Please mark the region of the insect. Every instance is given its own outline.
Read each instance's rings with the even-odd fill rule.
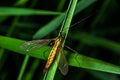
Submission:
[[[28,41],[21,45],[20,47],[22,50],[29,51],[36,49],[40,49],[39,48],[48,44],[53,41],[54,41],[54,45],[53,46],[48,57],[47,63],[46,64],[43,70],[43,73],[47,72],[48,68],[49,69],[55,58],[56,55],[57,57],[57,55],[60,51],[60,57],[59,68],[60,72],[64,75],[66,75],[68,71],[68,64],[66,59],[63,53],[62,43],[63,37],[62,33],[61,35],[58,36],[58,37],[51,39],[44,39],[38,40]]]

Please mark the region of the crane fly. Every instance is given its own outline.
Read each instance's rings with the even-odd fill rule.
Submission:
[[[68,71],[68,64],[66,59],[63,53],[62,43],[63,35],[61,35],[56,38],[50,39],[46,39],[36,40],[28,41],[21,45],[20,47],[22,50],[29,51],[33,50],[38,49],[43,46],[47,45],[53,41],[54,41],[54,45],[53,46],[48,57],[47,63],[46,64],[43,70],[43,73],[47,72],[48,68],[49,69],[55,58],[56,55],[57,57],[57,55],[60,51],[60,57],[59,68],[60,72],[64,75],[66,75]]]

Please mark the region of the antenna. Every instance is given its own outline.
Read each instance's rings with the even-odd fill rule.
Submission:
[[[77,22],[71,25],[71,27],[72,27],[80,23],[94,15],[94,13],[90,15]]]

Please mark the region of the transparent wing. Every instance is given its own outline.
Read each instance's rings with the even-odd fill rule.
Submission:
[[[64,75],[66,75],[68,71],[68,63],[64,54],[63,55],[63,50],[61,48],[60,52],[61,56],[60,57],[59,68],[60,72]]]
[[[21,50],[28,51],[34,50],[39,48],[45,45],[47,45],[52,41],[55,39],[43,39],[41,40],[36,40],[28,41],[21,45],[20,48]]]

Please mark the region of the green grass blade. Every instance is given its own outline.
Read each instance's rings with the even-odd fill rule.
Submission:
[[[73,54],[66,51],[64,52],[70,55],[68,62],[69,60],[69,65],[77,67],[90,69],[94,70],[107,72],[111,73],[120,74],[120,67],[106,62],[93,58],[92,58],[82,55],[78,54],[80,55],[73,53]],[[16,52],[20,54],[24,54],[25,55],[27,54],[33,57],[41,59],[47,59],[47,57],[49,53],[49,51],[46,52],[46,49],[50,48],[48,47],[43,47],[38,50],[33,51],[29,52],[25,52],[20,50],[19,47],[24,41],[22,40],[20,40],[12,38],[1,36],[0,37],[0,47],[2,47],[9,50]]]
[[[97,37],[83,33],[82,32],[79,38],[80,38],[80,39],[83,43],[88,44],[94,46],[99,46],[104,47],[110,50],[115,52],[115,53],[120,55],[120,44],[116,43],[117,42],[112,41],[102,38]]]
[[[20,47],[24,42],[25,44],[25,41],[17,39],[7,37],[1,36],[0,37],[0,46],[6,49],[16,52],[21,54],[28,55],[39,58],[44,59],[45,59],[45,55],[41,53],[44,53],[47,54],[47,52],[45,53],[46,48],[48,49],[47,45],[46,47],[43,47],[39,49],[41,50],[37,50],[28,52],[21,50],[20,51]],[[13,45],[13,43],[14,43],[14,44]],[[49,53],[49,52],[48,51],[48,53]],[[47,58],[47,57],[46,56],[46,58]]]
[[[64,20],[59,34],[63,34],[65,37],[63,41],[64,41],[62,44],[62,48],[64,45],[64,43],[68,33],[71,21],[72,21],[72,19],[75,9],[77,2],[77,0],[71,0],[68,7]],[[52,65],[45,75],[45,78],[43,79],[48,80],[53,80],[55,75],[55,73],[59,64],[60,56],[60,54],[62,53],[58,52],[58,55],[55,59]]]
[[[62,11],[62,9],[63,9],[66,2],[66,0],[60,0],[59,4],[57,8],[57,11]]]
[[[64,17],[64,14],[62,14],[62,15],[56,18],[49,23],[44,26],[37,31],[34,35],[33,38],[37,39],[35,38],[41,38],[46,35],[48,34],[57,28],[61,23]]]
[[[35,39],[42,38],[39,36],[45,35],[43,34],[48,34],[55,30],[56,28],[57,30],[58,25],[59,27],[62,22],[64,18],[65,14],[63,14],[59,16],[54,19],[46,25],[41,28],[35,33],[34,37]],[[76,7],[75,14],[77,14],[86,8],[90,5],[94,3],[96,0],[81,0],[83,1],[79,1]],[[48,33],[46,33],[47,30]]]
[[[91,30],[93,31],[98,22],[101,22],[101,18],[104,18],[102,17],[106,14],[104,14],[107,9],[109,4],[111,1],[109,0],[105,0],[102,6],[101,5],[101,10],[100,8],[99,12],[94,20],[91,25]]]
[[[20,70],[19,76],[18,76],[17,80],[22,80],[23,75],[28,62],[29,58],[28,54],[27,56],[25,56],[22,66]]]
[[[35,59],[32,63],[31,66],[28,67],[30,67],[28,72],[25,74],[23,78],[25,78],[22,80],[32,80],[34,76],[35,72],[39,65],[40,61],[39,59]]]
[[[70,26],[73,16],[76,6],[77,2],[77,0],[73,0],[75,1],[71,1],[71,6],[70,4],[66,13],[65,18],[62,25],[61,29],[60,33],[61,31],[60,35],[62,33],[65,37],[66,39]],[[65,39],[64,40],[65,42]]]
[[[93,58],[88,57],[83,55],[73,54],[71,54],[69,58],[69,62],[70,64],[69,65],[83,68],[95,70],[107,72],[116,74],[120,74],[120,67],[106,62]]]
[[[80,0],[77,5],[76,7],[75,14],[76,15],[77,14],[92,4],[98,0]]]
[[[21,16],[34,15],[59,15],[62,13],[60,12],[56,12],[44,10],[38,10],[25,8],[21,8],[9,7],[0,7],[0,17],[1,15],[4,16],[9,16],[7,15],[12,16],[16,16],[20,15]]]
[[[90,71],[86,71],[96,77],[97,79],[102,80],[119,80],[119,77],[117,75],[113,74],[103,73],[105,72],[92,71],[88,70]]]
[[[13,5],[16,6],[25,5],[28,1],[29,0],[17,0],[15,4]]]

